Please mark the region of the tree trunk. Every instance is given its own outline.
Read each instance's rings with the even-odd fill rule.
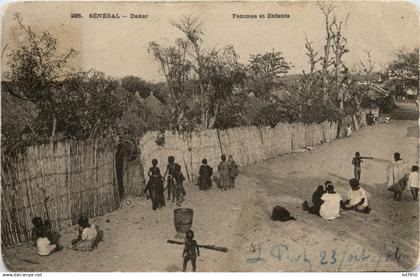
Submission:
[[[338,121],[337,130],[336,137],[337,139],[340,138],[342,127],[343,123],[343,119],[341,119]]]
[[[50,144],[53,145],[54,141],[55,134],[56,130],[57,121],[55,115],[53,117],[53,125],[51,137]]]
[[[361,117],[359,127],[360,128],[367,126],[366,118],[366,114],[364,110],[362,109],[360,109],[360,115]]]
[[[352,118],[353,126],[354,130],[358,130],[359,129],[359,125],[358,123],[356,114],[354,114],[350,117]]]

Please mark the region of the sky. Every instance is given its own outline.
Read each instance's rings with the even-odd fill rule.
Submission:
[[[264,53],[273,50],[282,52],[287,61],[291,62],[293,67],[290,73],[299,73],[309,68],[305,51],[305,36],[314,42],[315,49],[322,55],[325,32],[323,15],[313,2],[185,2],[138,3],[128,2],[32,2],[20,3],[7,4],[3,9],[2,24],[2,50],[6,49],[2,63],[2,73],[7,70],[7,54],[25,40],[25,36],[13,20],[13,13],[19,12],[24,22],[37,32],[48,31],[58,39],[58,51],[62,52],[73,47],[78,53],[73,62],[73,67],[83,70],[96,69],[117,78],[129,75],[135,75],[149,81],[160,81],[164,79],[159,70],[159,65],[147,51],[148,43],[154,41],[167,46],[183,35],[170,24],[186,15],[198,17],[203,24],[204,36],[204,46],[209,48],[233,45],[240,57],[240,61],[246,63],[249,59],[250,54]],[[393,58],[395,51],[399,49],[409,50],[419,46],[419,17],[416,6],[407,2],[335,2],[337,17],[346,22],[343,32],[348,41],[349,52],[343,60],[352,69],[356,69],[362,60],[366,60],[366,51],[370,52],[378,70]],[[290,18],[233,18],[232,14],[257,15],[263,14],[267,17],[267,13],[288,14]],[[88,18],[90,13],[118,13],[119,19]],[[130,18],[130,13],[148,15],[146,19]],[[70,18],[72,13],[80,13],[83,18]]]

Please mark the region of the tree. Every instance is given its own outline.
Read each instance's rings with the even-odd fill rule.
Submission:
[[[207,55],[203,59],[203,74],[207,80],[213,93],[209,91],[208,96],[208,102],[205,103],[207,116],[209,119],[208,126],[212,127],[217,120],[222,102],[228,100],[233,94],[234,87],[242,85],[244,83],[246,76],[245,67],[238,61],[239,57],[232,46],[229,45],[220,50],[214,49]]]
[[[192,50],[192,54],[191,54],[193,61],[191,61],[192,68],[197,76],[200,93],[199,100],[200,98],[201,118],[201,124],[204,129],[208,128],[207,127],[208,121],[208,94],[209,84],[208,80],[204,77],[204,55],[202,47],[203,39],[202,23],[198,20],[200,19],[190,16],[185,16],[177,22],[172,22],[172,25],[182,32],[191,46]]]
[[[412,89],[413,90],[418,90],[419,84],[419,48],[416,48],[411,51],[407,52],[408,51],[399,50],[396,54],[394,60],[389,63],[386,67],[386,75],[387,83],[388,87],[400,87],[404,90]]]
[[[118,85],[118,82],[101,72],[93,71],[79,73],[66,79],[59,88],[59,92],[55,94],[51,102],[54,107],[47,109],[41,108],[37,121],[39,122],[40,128],[44,128],[44,131],[49,132],[48,120],[51,109],[57,117],[57,130],[63,137],[77,139],[99,138],[107,136],[117,135],[119,131],[118,119],[120,118],[124,109],[126,108],[124,99],[119,99],[114,92]]]
[[[182,129],[182,122],[184,122],[185,114],[185,85],[192,67],[190,62],[186,56],[187,54],[188,42],[182,39],[176,39],[175,46],[163,47],[155,42],[150,42],[149,45],[148,52],[154,56],[155,60],[159,62],[162,74],[165,76],[168,86],[172,105],[174,108],[174,117],[177,118],[178,125],[178,129]]]
[[[262,54],[251,55],[248,66],[248,80],[247,85],[249,90],[253,92],[256,96],[261,98],[265,103],[269,98],[270,94],[272,90],[276,85],[279,77],[283,74],[287,74],[291,67],[290,63],[286,61],[281,52],[277,52],[273,50],[273,51]]]
[[[121,86],[133,93],[138,92],[141,97],[143,98],[147,98],[152,90],[151,85],[142,79],[136,76],[126,76],[121,79]]]
[[[333,12],[335,8],[334,4],[331,2],[318,2],[316,4],[323,14],[325,19],[325,26],[326,34],[324,48],[324,55],[321,59],[322,69],[322,79],[323,87],[322,85],[323,93],[323,98],[326,102],[329,98],[328,90],[329,74],[328,69],[331,64],[330,57],[330,53],[331,45],[333,37],[331,30],[332,25],[331,18],[333,16]]]
[[[20,99],[33,102],[45,109],[49,109],[51,121],[51,142],[53,142],[56,128],[57,120],[51,105],[52,99],[57,89],[57,85],[65,78],[71,74],[67,68],[69,62],[76,52],[72,49],[68,50],[66,54],[60,55],[57,52],[57,39],[48,32],[37,33],[32,30],[30,26],[24,25],[22,18],[17,12],[14,17],[20,28],[26,35],[26,40],[15,49],[14,48],[8,56],[8,64],[10,71],[5,74],[8,87],[8,91],[14,96]]]

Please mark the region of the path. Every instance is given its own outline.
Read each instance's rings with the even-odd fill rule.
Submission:
[[[193,230],[199,243],[229,247],[228,254],[203,249],[197,262],[199,271],[339,271],[408,270],[417,263],[419,240],[419,219],[418,202],[412,201],[407,191],[401,202],[394,202],[391,195],[384,190],[386,160],[390,160],[395,151],[399,151],[405,160],[415,164],[418,158],[418,132],[417,121],[413,120],[413,105],[404,105],[399,114],[410,114],[409,120],[400,120],[391,124],[383,124],[363,129],[346,138],[316,148],[320,151],[289,154],[244,168],[237,180],[237,186],[234,190],[223,192],[214,188],[207,192],[198,191],[197,186],[187,185],[188,198],[183,206],[194,208]],[[11,270],[18,271],[180,271],[182,262],[181,258],[182,246],[166,244],[166,240],[174,238],[173,210],[176,206],[171,203],[163,210],[151,211],[151,204],[142,198],[132,198],[132,205],[124,205],[123,209],[91,220],[105,230],[105,240],[95,252],[81,253],[67,249],[48,257],[37,257],[34,248],[25,246],[11,249],[3,249],[5,262]],[[328,221],[304,212],[301,208],[302,200],[310,199],[314,188],[326,180],[332,180],[337,191],[343,195],[349,189],[348,180],[353,174],[351,159],[355,151],[360,151],[362,155],[376,157],[374,161],[367,161],[363,165],[361,182],[370,195],[369,203],[373,210],[370,215],[351,212],[345,212],[338,220]],[[281,223],[269,220],[273,205],[281,205],[287,208],[298,220]],[[76,236],[75,227],[63,231],[62,241],[68,248],[70,240]]]

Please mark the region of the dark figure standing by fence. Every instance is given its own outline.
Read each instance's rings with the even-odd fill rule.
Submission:
[[[202,165],[200,166],[199,175],[199,189],[202,190],[206,190],[212,187],[212,182],[211,177],[213,173],[213,169],[207,164],[207,160],[205,159],[202,160]]]
[[[227,163],[228,167],[230,182],[230,186],[228,187],[233,188],[235,185],[235,180],[238,175],[239,175],[239,171],[238,167],[236,163],[231,155],[229,155]]]
[[[196,241],[197,240],[193,240],[194,236],[194,232],[192,230],[188,230],[186,233],[186,240],[184,244],[185,245],[184,250],[182,255],[183,257],[183,272],[187,271],[186,270],[187,265],[188,261],[191,261],[192,267],[192,271],[195,272],[196,270],[196,259],[200,254],[198,245]]]
[[[148,177],[149,175],[149,180],[147,184],[145,189],[145,193],[148,192],[150,196],[152,202],[152,206],[153,210],[159,209],[165,206],[164,191],[163,182],[163,178],[161,175],[160,170],[157,166],[158,162],[155,158],[152,161],[152,166],[149,170]]]
[[[176,203],[179,207],[182,202],[183,202],[186,195],[186,192],[184,188],[183,183],[185,180],[185,178],[181,171],[181,166],[177,164],[176,163],[174,179],[175,181],[174,192],[174,196],[176,199]]]
[[[230,187],[230,183],[229,170],[228,165],[226,161],[226,156],[224,155],[221,156],[221,161],[218,166],[218,168],[219,174],[220,174],[218,187],[224,190],[226,190]]]

